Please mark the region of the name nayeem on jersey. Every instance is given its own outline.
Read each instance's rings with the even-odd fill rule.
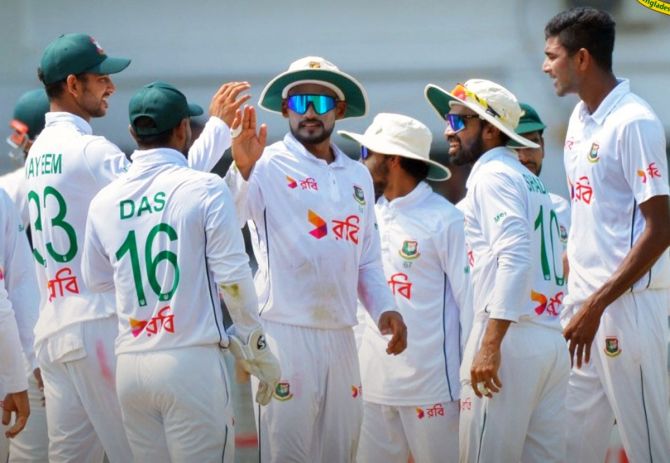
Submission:
[[[45,153],[38,156],[28,158],[25,168],[26,174],[26,178],[36,177],[40,175],[55,174],[62,174],[62,154]]]

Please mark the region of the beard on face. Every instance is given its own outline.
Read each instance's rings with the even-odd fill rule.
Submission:
[[[450,162],[454,165],[459,166],[474,163],[483,153],[482,127],[480,126],[475,140],[467,147],[463,145],[462,141],[456,138],[456,134],[448,138],[449,143],[452,137],[458,140],[460,147],[458,151],[453,155],[449,154]]]
[[[334,124],[331,128],[326,128],[323,123],[323,122],[317,119],[306,119],[299,122],[297,129],[292,126],[290,128],[292,134],[301,144],[315,145],[329,139],[334,129]],[[305,125],[308,124],[317,124],[318,127],[309,129],[305,129]]]

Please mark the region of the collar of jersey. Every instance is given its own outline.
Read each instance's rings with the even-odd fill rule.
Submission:
[[[593,114],[589,114],[586,105],[583,101],[580,102],[579,115],[581,121],[589,120],[587,119],[590,118],[599,125],[603,125],[604,121],[610,113],[615,108],[618,103],[626,94],[630,92],[630,84],[628,79],[617,79],[617,84],[603,100]]]
[[[92,129],[89,123],[82,118],[74,114],[67,112],[47,112],[45,115],[45,126],[47,127],[62,124],[70,124],[75,126],[77,130],[87,135],[92,135]]]
[[[476,175],[483,165],[494,160],[504,160],[507,158],[511,158],[518,159],[518,158],[515,152],[509,148],[503,146],[499,146],[490,150],[485,153],[477,160],[473,166],[467,181],[466,182],[466,189],[469,189],[474,183]]]
[[[155,149],[141,150],[135,150],[131,155],[132,163],[129,170],[133,168],[133,166],[142,167],[154,167],[166,164],[174,164],[180,166],[186,166],[188,165],[186,157],[178,151],[170,148],[153,148]]]
[[[424,181],[420,181],[417,185],[411,192],[404,196],[396,198],[390,201],[382,195],[378,201],[378,205],[383,208],[399,209],[408,208],[420,203],[432,192],[432,188]]]
[[[334,168],[345,168],[344,160],[347,156],[335,145],[332,142],[330,145],[334,153],[335,159],[331,164],[327,164],[324,160],[318,158],[309,152],[291,133],[287,133],[284,138],[284,143],[290,152],[295,154],[311,162]]]

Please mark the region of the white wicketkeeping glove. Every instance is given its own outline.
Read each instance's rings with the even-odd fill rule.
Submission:
[[[229,335],[230,343],[228,347],[237,360],[245,371],[259,379],[259,384],[256,396],[256,401],[261,405],[265,405],[269,403],[277,384],[281,378],[281,372],[279,363],[268,347],[263,331],[259,327],[250,334],[247,342],[245,343],[234,335]]]

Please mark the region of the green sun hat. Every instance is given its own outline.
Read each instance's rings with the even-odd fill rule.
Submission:
[[[21,122],[26,125],[28,129],[27,134],[32,141],[42,131],[45,125],[45,114],[49,111],[50,107],[48,98],[44,89],[40,88],[26,92],[18,100],[14,108],[13,119]]]
[[[113,74],[123,71],[130,63],[130,59],[110,57],[104,51],[93,37],[85,34],[73,33],[62,35],[47,46],[42,57],[40,67],[45,85],[64,80],[69,74],[79,74],[85,72],[102,75]]]
[[[320,57],[308,56],[293,62],[286,71],[272,79],[263,90],[259,99],[259,105],[268,111],[281,113],[282,105],[282,100],[286,98],[290,89],[295,86],[308,83],[322,85],[334,91],[340,100],[346,101],[347,105],[344,118],[352,118],[365,116],[368,104],[366,92],[360,83],[351,76],[341,71],[332,63]]]
[[[524,134],[532,132],[541,131],[545,129],[546,125],[543,123],[535,109],[527,103],[520,103],[520,106],[523,112],[516,130],[516,134]]]
[[[188,103],[186,97],[175,87],[168,83],[160,81],[156,81],[146,85],[134,94],[129,103],[129,121],[137,135],[155,135],[172,129],[178,125],[183,119],[203,114],[203,109],[198,105]],[[148,117],[154,121],[156,127],[135,127],[135,121],[142,116]]]

